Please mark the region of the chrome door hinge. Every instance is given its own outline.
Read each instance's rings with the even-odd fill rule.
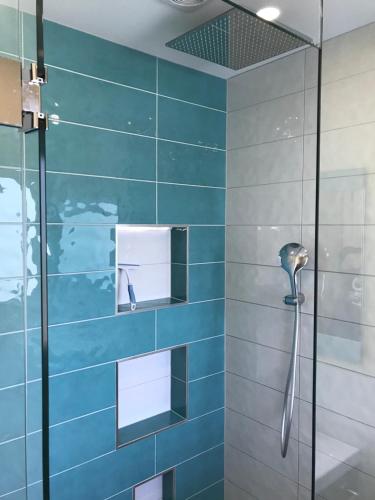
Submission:
[[[41,86],[47,83],[47,74],[46,72],[44,78],[38,77],[38,69],[36,63],[32,63],[30,67],[23,70],[22,75],[22,130],[27,133],[40,128],[42,120],[44,123],[45,130],[48,128],[48,118],[47,114],[41,111]]]

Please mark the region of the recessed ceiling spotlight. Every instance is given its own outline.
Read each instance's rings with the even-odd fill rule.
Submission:
[[[275,7],[266,7],[257,11],[257,16],[267,21],[273,21],[279,17],[281,13],[279,9]]]
[[[169,3],[173,4],[175,6],[183,8],[195,8],[203,5],[208,0],[169,0]]]

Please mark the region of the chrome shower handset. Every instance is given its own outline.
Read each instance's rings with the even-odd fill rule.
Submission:
[[[303,246],[297,243],[289,243],[282,247],[279,253],[281,267],[288,273],[291,286],[291,294],[284,297],[285,304],[295,306],[295,312],[292,350],[290,364],[285,389],[281,428],[281,454],[284,459],[287,453],[293,415],[296,380],[297,355],[298,349],[298,341],[300,326],[300,307],[303,303],[305,299],[304,295],[298,291],[297,273],[305,267],[308,261],[308,252]]]

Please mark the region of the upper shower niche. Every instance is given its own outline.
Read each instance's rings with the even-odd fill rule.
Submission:
[[[157,226],[116,225],[116,282],[117,298],[116,313],[126,313],[186,303],[187,299],[187,258],[188,228],[184,226],[173,226],[165,225]]]

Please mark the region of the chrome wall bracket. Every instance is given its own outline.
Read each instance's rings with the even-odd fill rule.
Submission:
[[[36,64],[32,62],[29,67],[23,69],[20,60],[0,57],[0,124],[18,128],[25,132],[30,132],[39,128],[41,121],[45,122],[46,129],[48,124],[47,115],[41,111],[41,86],[47,83],[47,79],[38,77],[38,69]]]
[[[45,128],[48,129],[48,116],[41,111],[41,86],[47,83],[47,72],[45,78],[38,77],[37,65],[33,62],[30,67],[23,70],[22,85],[22,107],[23,105],[22,114],[22,130],[27,133],[39,129],[41,120],[45,122]]]

